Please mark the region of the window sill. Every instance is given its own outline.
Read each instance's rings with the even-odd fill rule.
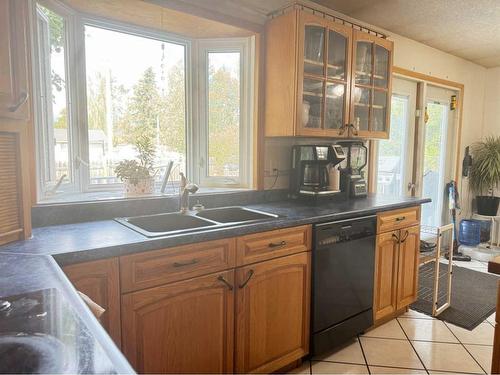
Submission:
[[[178,192],[172,193],[171,191],[166,193],[156,193],[148,195],[129,197],[125,196],[125,193],[121,190],[116,190],[112,191],[96,191],[81,193],[63,193],[43,198],[38,201],[37,206],[41,206],[62,203],[72,203],[95,202],[111,201],[130,200],[139,200],[164,197],[167,198],[171,198],[177,196]],[[209,195],[221,193],[226,193],[252,191],[254,189],[244,188],[228,188],[201,187],[196,194],[198,196]]]

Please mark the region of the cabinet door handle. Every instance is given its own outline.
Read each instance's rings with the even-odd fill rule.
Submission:
[[[404,243],[408,237],[409,235],[409,231],[407,230],[405,231],[405,235],[404,237],[401,241],[401,243]]]
[[[233,286],[221,275],[219,275],[217,279],[218,280],[220,281],[227,286],[228,290],[232,291],[233,290]]]
[[[397,222],[399,222],[404,220],[407,218],[404,216],[400,216],[402,217],[398,217],[394,220]]]
[[[284,246],[287,244],[286,241],[283,240],[283,241],[275,243],[273,242],[269,243],[268,246],[270,248],[276,248]]]
[[[196,264],[199,261],[196,259],[192,259],[192,260],[185,262],[174,262],[173,265],[175,267],[182,267]]]
[[[349,126],[351,127],[353,131],[352,130],[352,134],[355,136],[358,136],[359,134],[358,130],[354,124],[350,124]]]
[[[339,135],[343,135],[345,131],[348,127],[350,125],[346,124],[344,124],[340,127],[339,131]]]
[[[400,242],[400,238],[394,233],[392,233],[392,238],[397,239],[395,240],[399,243]]]
[[[248,283],[252,277],[254,273],[254,270],[250,269],[246,280],[240,285],[239,286],[240,289],[244,288]]]
[[[12,105],[8,107],[9,112],[15,112],[24,104],[25,104],[28,99],[28,93],[26,92],[22,92],[17,103]]]

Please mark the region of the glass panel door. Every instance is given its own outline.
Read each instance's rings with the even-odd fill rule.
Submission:
[[[431,198],[432,202],[422,205],[422,222],[424,225],[435,226],[441,225],[443,209],[443,205],[445,194],[444,190],[446,182],[445,170],[447,146],[446,137],[448,130],[448,115],[449,107],[447,103],[430,101],[426,102],[428,119],[425,125],[423,165],[423,173],[422,196]]]
[[[390,138],[387,140],[382,140],[378,142],[377,153],[377,193],[386,196],[398,196],[411,195],[413,189],[408,189],[409,184],[412,180],[413,176],[413,160],[415,116],[417,89],[417,84],[418,83],[398,78],[393,79],[393,91],[391,105],[391,115]]]
[[[303,108],[302,119],[302,126],[305,128],[313,128],[317,129],[321,128],[323,109],[323,88],[324,84],[323,81],[306,78],[304,78],[303,85],[303,100],[302,104]]]
[[[320,76],[324,75],[324,58],[325,36],[325,29],[326,28],[312,25],[306,25],[305,28],[304,51],[304,72],[309,74],[320,75]]]

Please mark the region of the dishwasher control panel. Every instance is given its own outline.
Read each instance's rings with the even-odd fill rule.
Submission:
[[[363,218],[327,223],[317,225],[316,236],[317,234],[316,242],[318,246],[324,246],[346,242],[375,235],[376,231],[376,217],[365,217]]]

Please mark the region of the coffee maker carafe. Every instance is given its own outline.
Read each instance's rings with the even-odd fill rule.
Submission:
[[[324,145],[296,145],[292,147],[292,164],[290,180],[290,191],[293,197],[297,197],[301,195],[306,196],[331,195],[339,192],[339,190],[332,190],[329,177],[330,169],[342,161],[345,157],[342,147],[338,146]]]

